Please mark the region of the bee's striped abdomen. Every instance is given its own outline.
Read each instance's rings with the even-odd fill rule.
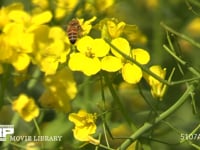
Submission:
[[[67,28],[67,33],[70,43],[73,44],[77,41],[77,37],[78,38],[81,31],[82,30],[80,25],[77,19],[73,19],[69,24]]]

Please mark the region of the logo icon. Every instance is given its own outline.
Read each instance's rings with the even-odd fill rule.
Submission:
[[[14,125],[0,125],[0,141],[6,141],[6,136],[9,135],[14,134]]]

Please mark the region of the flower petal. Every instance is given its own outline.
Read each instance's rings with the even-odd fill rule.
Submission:
[[[136,61],[140,63],[141,64],[147,64],[149,62],[150,58],[150,56],[148,52],[147,51],[140,48],[136,48],[138,49],[133,49],[132,52],[133,58],[137,60]]]
[[[122,68],[122,63],[121,59],[113,56],[105,56],[101,61],[101,68],[106,71],[110,72],[114,72],[117,71]]]
[[[85,57],[84,61],[81,63],[83,63],[82,67],[83,66],[82,70],[85,75],[90,76],[95,74],[99,72],[101,68],[101,63],[99,59],[97,58],[91,58]]]
[[[73,53],[70,55],[69,64],[68,62],[69,68],[73,71],[81,71],[82,69],[82,63],[84,59],[85,56],[81,53]]]
[[[142,77],[142,71],[138,66],[130,64],[131,63],[126,63],[122,68],[122,76],[125,81],[129,83],[134,84],[138,83]]]
[[[77,41],[77,48],[80,52],[85,54],[88,50],[88,49],[92,49],[93,47],[92,42],[93,44],[94,39],[89,36],[86,36]]]
[[[14,10],[10,12],[8,16],[10,20],[11,20],[18,23],[22,23],[26,22],[26,23],[30,21],[31,18],[29,14],[22,10]]]
[[[22,53],[18,55],[17,58],[16,57],[12,63],[16,70],[22,71],[23,70],[27,68],[30,62],[30,57],[26,54]]]
[[[85,56],[84,54],[80,53],[74,53],[70,55],[69,63],[68,64],[70,69],[74,71],[82,71],[85,75],[90,76],[95,74],[100,71],[101,67],[101,63],[99,59],[95,57],[96,58],[90,58]]]
[[[111,45],[112,44],[117,48],[123,53],[127,55],[131,54],[130,53],[130,46],[127,40],[123,38],[119,37],[120,38],[117,38],[111,41]],[[113,48],[111,48],[112,53],[117,57],[121,58],[124,57],[120,55],[122,54],[120,54]]]
[[[93,49],[95,49],[93,51],[96,57],[102,57],[106,55],[109,51],[110,50],[110,46],[102,39],[95,39],[93,45],[94,45]]]
[[[90,114],[88,113],[84,110],[79,110],[79,112],[77,113],[73,113],[69,114],[69,115],[68,119],[75,124],[75,128],[73,130],[74,137],[78,140],[81,141],[91,142],[91,143],[96,145],[99,144],[99,141],[90,136],[92,135],[90,134],[94,134],[96,132],[96,128],[97,128],[95,123],[96,119],[96,114]]]
[[[46,11],[44,12],[43,12],[34,16],[33,17],[31,21],[33,24],[41,25],[42,24],[46,23],[50,21],[52,17],[52,13],[50,11]]]
[[[55,61],[55,58],[51,57],[47,57],[43,58],[43,59],[41,63],[41,70],[45,72],[45,75],[48,75],[55,74],[58,66],[58,61]]]

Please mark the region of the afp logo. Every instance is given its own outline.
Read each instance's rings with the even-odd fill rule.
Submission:
[[[0,125],[0,141],[6,141],[6,136],[9,135],[14,134],[14,125]]]

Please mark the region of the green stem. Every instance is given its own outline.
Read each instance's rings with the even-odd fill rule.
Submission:
[[[193,45],[199,48],[200,48],[200,44],[199,43],[195,41],[191,38],[183,34],[176,31],[168,26],[162,22],[159,24],[166,30],[174,34],[183,39],[187,41]]]
[[[187,0],[185,1],[188,2],[193,3],[191,4],[198,6],[196,7],[200,7],[200,2],[197,0]],[[187,3],[186,3],[186,4],[187,4]]]
[[[176,55],[175,55],[173,51],[169,49],[166,45],[163,45],[163,48],[173,57],[180,63],[183,65],[186,65],[186,62],[184,61]]]
[[[10,124],[15,126],[14,127],[16,130],[20,119],[20,118],[18,114],[19,113],[14,113],[14,115],[13,116]],[[13,143],[9,141],[11,140],[5,140],[7,141],[3,142],[2,147],[6,147],[10,144],[11,144]]]
[[[109,144],[107,135],[106,130],[105,123],[101,124],[103,125],[104,136],[107,147],[110,148],[110,144]],[[110,132],[110,131],[109,130],[109,132]]]
[[[101,94],[102,99],[103,103],[103,111],[105,112],[106,108],[105,103],[106,102],[104,90],[103,77],[102,73],[100,76],[100,80]],[[103,115],[102,113],[102,117],[103,125],[102,123],[103,128],[104,136],[107,147],[110,148],[109,142],[108,141],[106,129],[106,125],[104,124],[106,124],[105,120],[106,116],[106,113],[104,113]],[[108,131],[109,133],[111,132],[109,131]]]
[[[161,12],[162,8],[163,4],[162,4],[163,2],[162,1],[158,1],[159,4],[156,9],[154,9],[152,13],[153,13],[152,22],[152,39],[153,37],[152,42],[152,50],[153,50],[151,54],[152,59],[151,60],[152,63],[155,64],[159,64],[164,60],[162,59],[166,56],[164,56],[162,50],[161,52],[162,47],[163,37],[163,32],[161,30],[163,29],[159,26],[158,26],[160,22],[161,19],[162,21],[162,10]]]
[[[164,49],[173,57],[179,62],[183,65],[185,65],[189,71],[195,75],[199,78],[200,78],[200,72],[198,71],[194,68],[188,64],[183,60],[177,56],[165,45],[163,45]]]
[[[118,149],[119,150],[126,150],[129,145],[133,142],[139,137],[152,128],[153,126],[161,121],[176,111],[187,99],[194,90],[195,89],[193,84],[189,86],[188,87],[181,97],[179,98],[177,102],[161,114],[157,117],[156,116],[154,124],[149,123],[147,122],[134,133],[126,140],[124,141]]]
[[[194,13],[195,15],[199,16],[199,14],[192,8],[192,5],[190,3],[189,0],[185,0],[185,2],[188,8],[188,10],[192,11],[192,13]],[[194,5],[197,5],[197,7],[200,7],[200,3],[197,2],[196,4],[196,1],[191,0],[191,3],[193,3]],[[194,2],[194,3],[193,2]]]
[[[36,128],[37,132],[40,137],[41,133],[41,132],[37,122],[36,119],[33,119],[34,124]]]
[[[104,39],[108,44],[122,56],[126,59],[130,61],[139,67],[145,72],[159,81],[167,85],[171,85],[170,84],[167,80],[165,80],[157,75],[151,71],[146,67],[141,64],[132,58],[128,56],[121,51],[112,44],[108,41],[110,40]]]
[[[2,106],[3,106],[5,98],[5,93],[9,78],[10,78],[10,69],[9,65],[5,64],[7,65],[3,65],[4,72],[3,73],[0,77],[0,110]]]
[[[200,150],[200,146],[197,145],[193,143],[189,143],[189,145],[190,145],[198,150]]]
[[[33,121],[37,131],[37,133],[40,137],[41,134],[41,131],[38,124],[36,119],[33,119]],[[44,149],[44,143],[42,141],[41,145],[41,149]]]
[[[98,146],[107,150],[114,150],[116,149],[109,148],[106,146],[101,144],[99,145]]]
[[[37,68],[35,68],[34,72],[32,74],[31,78],[28,83],[27,85],[27,89],[29,90],[33,89],[36,85],[41,74],[40,70]]]
[[[27,148],[28,147],[24,146],[11,142],[8,144],[15,146],[17,148],[18,148],[22,150],[26,150]]]
[[[170,85],[176,85],[185,83],[190,82],[197,80],[200,80],[200,77],[193,77],[195,78],[191,78],[178,81],[174,81],[170,82]]]
[[[114,87],[113,87],[111,82],[108,77],[106,73],[105,72],[103,73],[105,81],[111,93],[113,98],[119,107],[121,112],[125,118],[125,119],[130,126],[132,127],[133,131],[136,131],[137,128],[136,127],[132,122],[131,118],[129,116],[125,110],[125,109],[121,101],[120,100],[120,99],[115,90]]]

